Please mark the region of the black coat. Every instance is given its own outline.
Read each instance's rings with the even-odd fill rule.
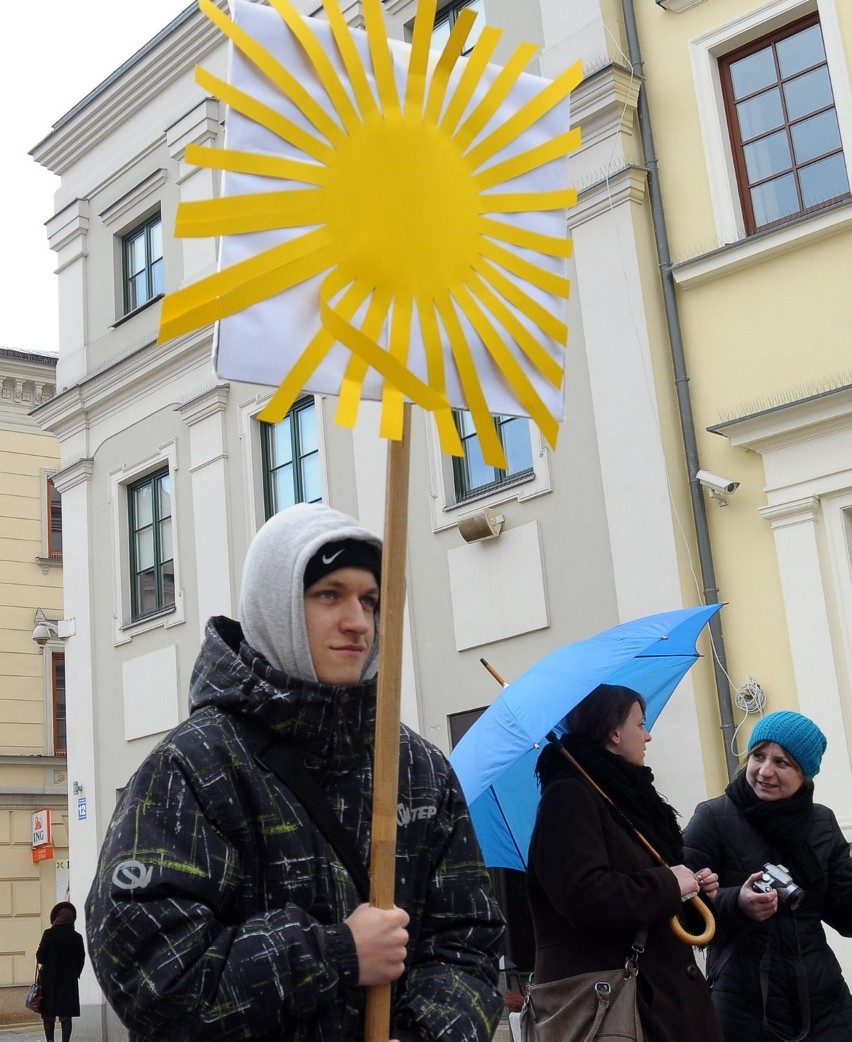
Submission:
[[[650,924],[644,953],[639,957],[639,1008],[646,1042],[722,1042],[706,982],[695,961],[692,948],[676,938],[667,921],[681,910],[680,890],[673,872],[659,865],[615,817],[606,802],[581,778],[563,778],[548,785],[543,794],[530,847],[528,870],[528,892],[536,938],[535,980],[538,985],[569,976],[622,966],[639,926]]]
[[[42,988],[41,1016],[46,1019],[74,1017],[80,1016],[78,980],[85,961],[85,950],[82,936],[76,932],[72,923],[55,924],[44,932],[35,956],[41,967],[40,977]]]
[[[713,999],[727,1042],[777,1042],[778,1036],[764,1027],[759,965],[768,947],[770,954],[767,1007],[769,1021],[783,1038],[795,1037],[802,1025],[795,974],[800,949],[809,998],[811,1029],[806,1038],[815,1042],[849,1042],[852,1038],[852,1000],[838,963],[827,942],[822,924],[826,922],[843,935],[852,935],[852,862],[849,847],[830,809],[814,803],[809,844],[828,878],[823,892],[809,893],[794,913],[782,902],[776,915],[760,924],[744,917],[739,908],[738,895],[744,880],[767,863],[783,862],[783,858],[748,822],[727,795],[700,804],[684,833],[687,863],[696,868],[708,865],[720,875],[720,889],[715,902],[718,930],[709,950],[708,967]]]

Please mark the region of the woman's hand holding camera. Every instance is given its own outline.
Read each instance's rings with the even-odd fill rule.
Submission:
[[[748,877],[743,884],[739,892],[738,903],[743,914],[754,921],[765,921],[771,917],[777,912],[778,904],[778,892],[773,888],[764,893],[753,890],[753,884],[764,876],[764,870],[762,869]]]

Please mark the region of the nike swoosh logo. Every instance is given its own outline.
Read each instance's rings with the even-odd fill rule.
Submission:
[[[343,552],[344,548],[342,548],[330,555],[322,554],[322,563],[326,565],[330,564]]]

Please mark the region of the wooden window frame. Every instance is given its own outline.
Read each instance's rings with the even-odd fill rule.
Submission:
[[[774,45],[816,25],[822,30],[818,12],[814,12],[781,27],[726,54],[719,59],[719,73],[725,114],[737,184],[746,233],[751,236],[783,225],[850,197],[849,190],[833,198],[808,207],[803,205],[799,171],[813,163],[812,159],[804,163],[796,163],[792,140],[790,140],[791,167],[800,206],[796,211],[764,224],[756,224],[750,190],[757,185],[776,178],[777,174],[750,183],[745,160],[745,147],[740,130],[736,106],[749,96],[735,100],[730,68],[736,62],[772,45],[778,79],[776,83],[778,87],[806,73],[824,67],[828,70],[828,62],[823,44],[824,57],[822,62],[796,72],[794,76],[782,77]],[[791,120],[788,115],[782,92],[785,122],[770,133],[776,133],[783,128],[791,139],[791,128],[803,119],[811,118],[818,112],[836,111],[834,89],[832,84],[832,104],[798,119]],[[842,141],[837,149],[818,158],[823,159],[836,154],[843,155]]]
[[[151,242],[151,232],[156,225],[160,225],[162,242],[162,217],[159,211],[134,227],[121,237],[123,302],[125,315],[131,314],[163,295],[162,290],[155,290],[155,267],[158,263],[162,267],[164,261],[162,251],[158,257],[154,257]],[[140,237],[144,237],[144,272],[147,283],[148,291],[144,299],[134,300],[131,290],[132,280],[138,273],[130,273],[129,256],[130,245]]]
[[[61,651],[52,651],[50,658],[50,677],[52,720],[53,754],[59,756],[67,756],[67,714],[65,668],[65,654]]]

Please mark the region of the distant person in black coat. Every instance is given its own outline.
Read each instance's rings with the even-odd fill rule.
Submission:
[[[43,934],[35,957],[39,963],[42,989],[41,1015],[43,1020],[46,1042],[54,1042],[55,1020],[59,1018],[62,1033],[60,1042],[69,1042],[72,1031],[72,1017],[80,1017],[78,980],[85,961],[84,943],[82,937],[74,928],[77,913],[74,905],[69,902],[60,902],[51,910],[50,917],[51,926]]]

